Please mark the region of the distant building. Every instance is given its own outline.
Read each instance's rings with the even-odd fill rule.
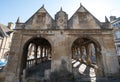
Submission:
[[[110,16],[110,21],[112,25],[113,28],[120,27],[120,17],[116,18],[116,16]]]
[[[112,27],[114,30],[114,36],[115,42],[117,53],[120,57],[120,17],[118,18],[117,18],[114,16],[110,16],[110,19]]]
[[[7,26],[6,26],[2,24],[0,24],[0,59],[6,57],[8,54],[9,56],[9,52],[11,43],[12,34],[13,30],[12,32],[13,23],[11,22],[7,24],[9,25]]]
[[[110,19],[112,27],[114,30],[114,37],[116,49],[117,54],[119,57],[119,63],[120,61],[120,17],[116,18],[116,16],[110,16]]]

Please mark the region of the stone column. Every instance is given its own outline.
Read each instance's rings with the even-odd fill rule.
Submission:
[[[90,48],[90,44],[88,44],[85,46],[86,50],[86,60],[88,64],[91,64],[90,55],[90,51],[89,53]]]
[[[97,77],[101,77],[104,76],[103,64],[101,51],[96,45],[94,45],[95,51],[96,63],[96,65],[95,69],[96,75]]]
[[[35,65],[37,65],[37,51],[38,53],[37,49],[38,51],[38,46],[36,44],[34,56],[35,56]]]
[[[79,61],[80,58],[80,48],[78,46],[77,51],[77,57]]]
[[[72,57],[74,60],[75,56],[74,58],[75,54],[75,50],[76,49],[72,48]]]
[[[83,53],[82,46],[80,48],[80,58],[81,62],[83,62],[82,55],[83,57]]]
[[[96,63],[97,67],[95,68],[96,76],[100,77],[104,76],[103,66],[102,55],[100,51],[99,52],[95,46],[95,51],[96,59]]]
[[[77,59],[77,54],[78,56],[77,50],[77,46],[75,49],[75,59]]]
[[[43,47],[41,45],[40,52],[41,52],[40,55],[41,61],[43,61]]]
[[[46,61],[47,56],[47,52],[46,54],[47,48],[45,46],[44,50],[44,54],[45,58]]]
[[[49,47],[47,50],[47,58],[48,60],[51,59],[51,51]]]
[[[61,32],[56,32],[58,33],[55,33],[54,43],[53,52],[54,50],[52,58],[52,63],[51,70],[54,71],[58,70],[58,71],[62,69],[62,70],[67,71],[72,71],[71,68],[72,68],[71,63],[71,58],[70,54],[71,56],[71,51],[68,51],[72,49],[70,48],[69,50],[69,45],[66,40],[67,40],[67,39],[66,35],[59,33]]]

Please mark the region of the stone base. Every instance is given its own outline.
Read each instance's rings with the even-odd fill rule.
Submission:
[[[5,72],[0,72],[0,82],[4,82],[5,78]]]

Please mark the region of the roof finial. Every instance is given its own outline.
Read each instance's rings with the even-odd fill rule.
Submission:
[[[82,6],[82,3],[80,3],[80,6]]]
[[[42,8],[44,8],[44,4],[43,3]]]
[[[20,23],[20,18],[19,16],[16,22],[16,23]]]
[[[63,11],[61,6],[60,12],[61,11]]]
[[[109,21],[107,17],[105,15],[105,22],[107,22],[108,24]]]

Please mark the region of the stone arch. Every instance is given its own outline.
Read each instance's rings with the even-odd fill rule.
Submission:
[[[51,39],[47,37],[43,36],[37,37],[39,36],[34,36],[30,37],[27,41],[26,40],[23,46],[24,49],[26,45],[29,44],[30,41],[36,38],[42,38],[46,39],[50,44],[52,48],[53,43]]]
[[[30,38],[25,44],[24,43],[22,56],[21,59],[20,76],[23,80],[23,76],[28,77],[28,78],[32,76],[34,77],[35,76],[41,76],[41,77],[43,76],[45,71],[49,69],[51,69],[51,62],[52,52],[52,48],[51,44],[46,38],[42,37],[32,37],[34,38]],[[43,66],[43,69],[40,67]],[[40,73],[41,72],[43,73]]]
[[[101,52],[101,46],[99,42],[94,38],[90,36],[78,36],[80,37],[76,37],[72,40],[71,44],[72,43],[70,46],[71,49],[73,42],[74,44],[74,41],[80,38],[87,38],[93,41],[94,43],[99,49]]]
[[[103,76],[103,68],[101,51],[101,47],[98,41],[93,38],[86,36],[88,37],[79,37],[74,40],[71,47],[72,57],[72,66],[73,74],[77,77],[81,77],[79,78],[84,77],[85,77],[85,78],[89,76],[90,78],[93,77],[99,76]],[[85,72],[86,69],[87,72]],[[94,74],[91,74],[93,73],[94,71]],[[84,72],[83,70],[84,69]],[[91,72],[92,70],[92,73]]]

